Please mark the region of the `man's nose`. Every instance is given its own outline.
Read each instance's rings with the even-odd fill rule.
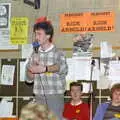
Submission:
[[[35,38],[36,42],[38,40],[38,36],[36,34]]]
[[[39,39],[39,35],[36,34],[35,37],[36,41],[37,40]]]

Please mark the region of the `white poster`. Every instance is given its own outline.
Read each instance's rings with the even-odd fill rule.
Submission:
[[[69,59],[71,58],[67,59],[68,69],[68,73],[66,79],[67,80],[74,80],[72,81],[81,80],[86,80],[90,81],[91,69],[91,58],[89,57],[72,57],[74,58]],[[92,80],[99,80],[99,63],[97,59],[95,61],[95,66],[93,66],[92,76]]]
[[[74,62],[72,58],[67,58],[68,71],[68,73],[66,77],[66,80],[75,80],[74,75],[74,63],[73,65]]]
[[[111,44],[106,41],[102,41],[104,42],[101,42],[100,47],[101,45],[101,58],[106,58],[110,57],[111,59],[112,55],[112,48]]]
[[[11,4],[9,3],[0,3],[0,29],[9,29],[10,27],[10,23],[11,9]]]
[[[110,61],[109,68],[109,77],[108,75],[109,80],[114,80],[112,81],[119,80],[120,82],[120,61]]]
[[[13,85],[14,75],[15,69],[15,65],[3,65],[2,68],[1,81],[1,83],[0,84],[5,85]]]
[[[28,61],[28,60],[24,61],[21,61],[20,64],[20,81],[23,82],[25,81],[25,68]]]
[[[0,30],[0,50],[4,50],[13,49],[18,49],[18,45],[11,45],[9,41],[10,39],[10,33],[8,32],[11,32],[7,29],[5,30]]]
[[[93,91],[93,88],[92,83],[88,83],[82,82],[83,87],[83,91],[81,92],[85,93],[89,93]]]
[[[0,3],[0,50],[16,49],[18,49],[18,45],[11,45],[10,42],[10,24],[11,10],[11,4],[9,3]]]
[[[0,110],[0,117],[11,117],[13,112],[13,102],[9,102],[3,99],[0,103],[0,108],[3,108],[1,109]]]
[[[91,58],[83,58],[79,57],[75,57],[73,58],[74,64],[73,62],[74,68],[74,76],[75,74],[74,78],[75,76],[75,80],[90,80],[90,72]]]

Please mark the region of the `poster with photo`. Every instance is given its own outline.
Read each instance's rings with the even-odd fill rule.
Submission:
[[[0,3],[0,29],[9,29],[10,27],[10,18],[11,8],[11,4],[9,3]]]
[[[87,56],[85,57],[92,56],[92,50],[91,52],[94,38],[93,34],[79,33],[81,34],[76,34],[73,39],[73,55],[80,56],[85,56],[83,57]]]
[[[14,45],[10,44],[10,25],[11,11],[11,3],[0,3],[0,50],[10,50],[8,49],[13,50],[18,49],[18,45]]]

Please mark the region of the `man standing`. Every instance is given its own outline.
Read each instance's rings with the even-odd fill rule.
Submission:
[[[26,66],[26,82],[30,83],[34,81],[34,87],[33,91],[35,95],[35,98],[37,102],[43,104],[47,104],[48,108],[52,110],[58,116],[59,120],[62,120],[62,114],[64,102],[64,98],[65,82],[65,77],[67,73],[68,69],[66,62],[66,59],[62,51],[56,48],[52,41],[53,33],[54,33],[53,28],[53,27],[50,22],[50,21],[47,20],[46,17],[42,17],[38,19],[37,18],[35,25],[34,24],[35,41],[37,41],[40,45],[40,46],[38,50],[39,61],[35,61],[32,65],[30,60]],[[33,52],[31,58],[33,58],[35,53],[36,52]]]

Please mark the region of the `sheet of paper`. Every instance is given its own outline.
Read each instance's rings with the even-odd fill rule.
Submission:
[[[95,67],[93,70],[93,74],[92,77],[93,75],[92,79],[93,81],[97,81],[100,80],[100,70],[99,69]]]
[[[13,102],[7,102],[6,100],[2,100],[0,104],[0,108],[3,108],[1,109],[0,110],[0,117],[8,117],[12,116],[13,110]]]
[[[78,57],[74,57],[73,59],[74,73],[75,77],[74,75],[75,79],[76,80],[89,80],[90,78],[90,67],[91,59]]]
[[[91,68],[91,58],[89,57],[72,57],[74,58],[69,58],[67,59],[68,69],[68,73],[66,79],[67,80],[74,80],[72,81],[81,80],[90,80]],[[92,80],[99,80],[99,62],[96,58],[95,61],[96,61],[95,63],[94,70],[93,68]]]
[[[22,45],[22,58],[29,58],[33,50],[32,44],[24,44],[26,45]]]
[[[112,57],[112,47],[107,41],[103,41],[102,43],[101,41],[101,58],[105,58]]]
[[[13,85],[14,78],[15,66],[16,65],[3,65],[2,68],[1,80],[1,84],[4,85]]]
[[[74,76],[76,75],[74,75],[75,71],[74,73],[74,67],[73,62],[74,62],[72,58],[67,58],[68,72],[67,76],[66,77],[66,90],[70,90],[70,83],[76,81]]]
[[[18,49],[18,45],[11,45],[9,41],[10,39],[10,30],[6,29],[7,30],[0,30],[0,50],[4,50],[13,49]]]
[[[108,89],[110,86],[111,82],[108,78],[107,76],[101,75],[100,76],[100,80],[97,81],[97,89]]]
[[[25,81],[25,77],[24,79],[25,75],[25,68],[27,61],[21,61],[20,64],[20,81],[23,82]]]
[[[82,92],[84,93],[88,93],[93,91],[93,87],[91,83],[88,83],[82,82],[83,87],[83,91]]]
[[[108,89],[109,88],[110,82],[108,78],[108,67],[107,66],[109,65],[104,64],[106,63],[100,62],[100,78],[97,82],[97,89]]]
[[[66,80],[75,80],[74,75],[75,77],[74,72],[74,63],[73,65],[74,62],[72,58],[67,58],[68,71],[68,73],[66,77]]]
[[[109,77],[108,75],[109,79],[110,80],[115,80],[113,81],[117,80],[120,80],[120,61],[110,61],[109,68],[110,66],[109,71]]]
[[[73,64],[74,68],[74,72],[76,72],[74,74],[75,80],[88,80],[89,81],[90,80],[91,72],[91,60],[92,62],[91,58],[87,57],[89,58],[85,57],[78,57],[76,58],[77,57],[73,58],[74,63],[73,61],[74,66]],[[99,80],[99,62],[96,58],[95,61],[95,66],[93,67],[92,80]]]

